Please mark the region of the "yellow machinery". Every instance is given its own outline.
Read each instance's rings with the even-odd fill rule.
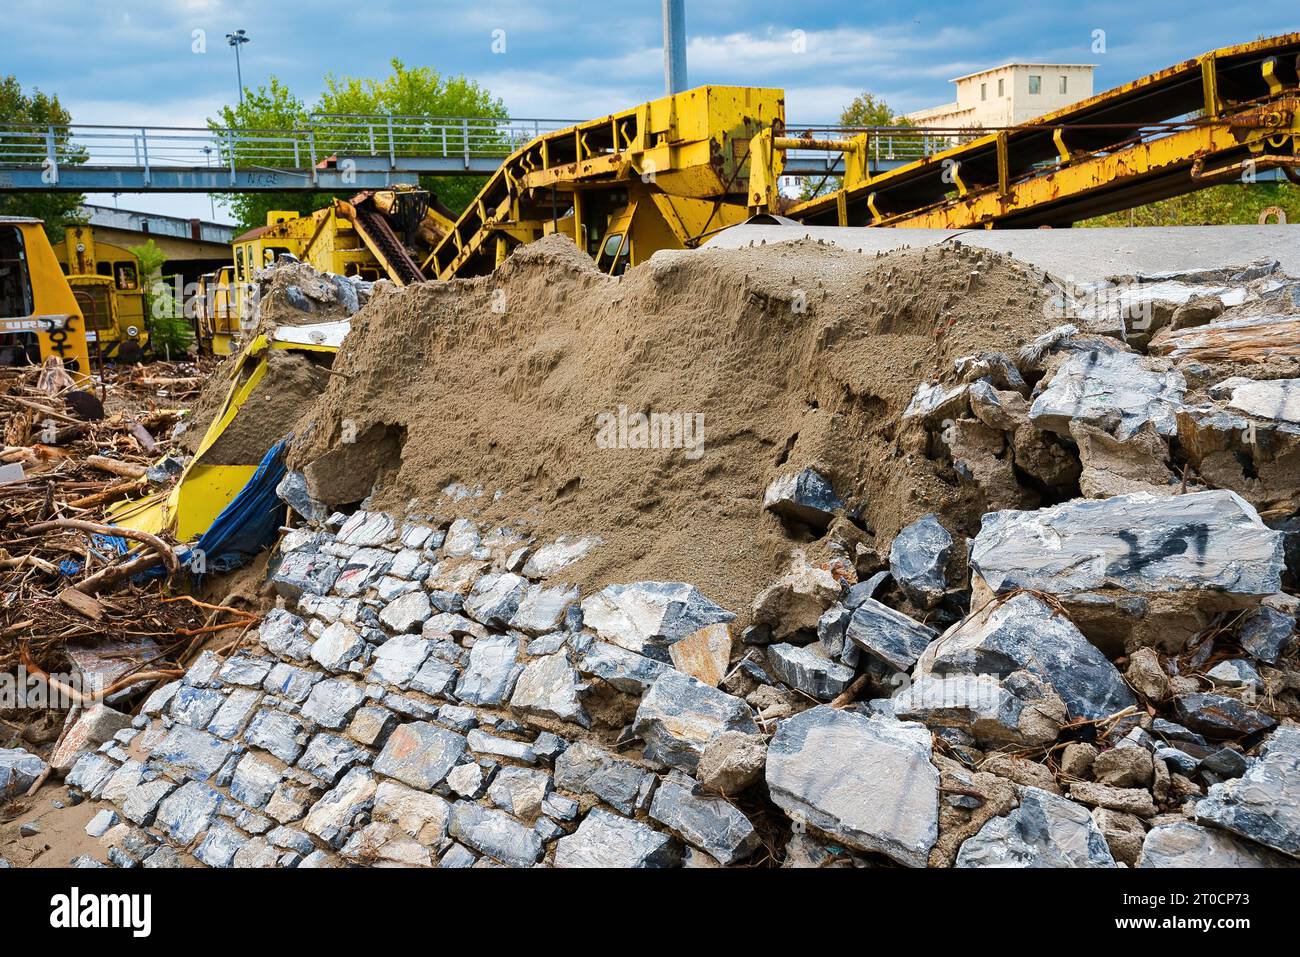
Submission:
[[[119,503],[108,510],[113,524],[157,534],[169,532],[180,542],[189,542],[206,532],[217,517],[244,487],[257,471],[257,464],[211,464],[204,459],[266,374],[268,355],[273,350],[285,349],[333,355],[348,330],[348,323],[338,321],[279,329],[273,336],[259,335],[246,345],[230,375],[225,403],[204,434],[195,454],[171,488],[138,500]]]
[[[489,273],[516,247],[555,232],[568,235],[606,271],[615,274],[644,260],[661,248],[691,248],[715,232],[746,219],[750,141],[764,129],[784,124],[784,94],[778,89],[706,86],[659,99],[600,119],[539,136],[509,156],[421,266],[426,277],[443,280]]]
[[[451,213],[425,190],[400,186],[390,190],[363,192],[346,201],[340,199],[306,217],[292,211],[269,211],[267,225],[248,231],[233,241],[234,269],[213,275],[205,285],[211,291],[200,299],[200,338],[216,354],[231,354],[255,274],[286,252],[320,271],[372,280],[386,278],[401,286],[425,279],[411,251],[431,248],[452,228]]]
[[[63,273],[40,220],[21,217],[0,217],[0,361],[9,363],[40,362],[52,356],[60,357],[67,369],[81,376],[90,375],[90,362],[83,316],[77,300]]]
[[[1248,182],[1267,170],[1281,168],[1292,181],[1300,181],[1300,34],[1294,33],[1216,50],[1090,98],[1015,128],[995,131],[916,162],[871,178],[865,167],[871,133],[823,146],[844,151],[846,178],[841,190],[794,206],[786,215],[810,225],[893,226],[943,228],[1060,226],[1225,182]],[[782,174],[783,151],[807,142],[787,139],[778,130],[767,132],[755,147],[756,171],[751,182],[751,210],[774,210],[776,178]]]
[[[134,362],[140,358],[148,342],[144,289],[137,257],[126,248],[95,239],[92,226],[71,225],[66,228],[64,241],[56,249],[56,255],[82,308],[91,352],[106,359]]]

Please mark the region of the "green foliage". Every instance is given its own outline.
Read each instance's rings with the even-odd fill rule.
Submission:
[[[896,112],[882,99],[867,91],[854,98],[840,113],[840,125],[848,127],[869,127],[890,126],[908,128],[915,124]],[[840,188],[842,178],[833,176],[820,177],[802,177],[800,184],[799,202],[829,194]]]
[[[194,332],[190,321],[185,317],[182,304],[177,301],[174,287],[161,277],[160,270],[167,257],[151,237],[145,244],[127,248],[137,259],[144,292],[144,304],[150,339],[150,347],[155,356],[177,358],[188,352],[194,340]]]
[[[289,130],[305,124],[311,114],[388,114],[425,117],[505,117],[504,104],[478,84],[462,76],[444,77],[431,67],[408,68],[398,59],[392,60],[392,74],[380,80],[326,75],[324,91],[311,109],[273,76],[268,85],[246,91],[243,105],[225,108],[208,125],[214,130],[233,128],[240,130]],[[297,193],[241,194],[218,197],[218,201],[229,207],[243,230],[265,225],[267,211],[275,209],[293,210],[305,215],[327,204],[332,198],[351,194]],[[483,177],[420,177],[420,184],[436,193],[440,201],[459,213],[484,185]],[[317,158],[340,152],[368,149],[370,144],[349,142],[341,132],[336,138],[323,131],[317,138]],[[263,145],[256,148],[260,165],[293,165],[292,149]],[[453,151],[464,147],[461,138],[454,134],[448,137],[448,148]],[[242,153],[251,153],[253,148],[236,149],[237,161]]]
[[[1275,206],[1284,209],[1288,223],[1300,223],[1300,186],[1287,183],[1257,183],[1251,184],[1234,184],[1220,185],[1128,210],[1109,214],[1081,222],[1079,226],[1147,226],[1257,224],[1262,211]]]
[[[30,124],[41,126],[71,124],[71,116],[56,97],[36,89],[26,95],[16,77],[9,75],[0,80],[0,149],[11,154],[15,151],[44,153],[44,144],[29,137],[16,137],[14,126]],[[25,216],[43,219],[52,243],[63,240],[64,224],[75,220],[78,207],[84,202],[84,196],[78,194],[24,191],[0,194],[0,216]],[[58,136],[59,163],[77,164],[85,161],[85,154],[69,149],[67,136]]]

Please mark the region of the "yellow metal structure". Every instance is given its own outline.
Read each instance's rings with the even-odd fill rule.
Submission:
[[[421,266],[428,279],[448,279],[489,273],[517,246],[556,232],[567,235],[612,273],[643,261],[660,248],[691,248],[717,231],[746,219],[751,140],[767,128],[784,124],[784,93],[776,89],[706,86],[660,99],[599,119],[539,136],[509,156]]]
[[[56,255],[82,308],[91,352],[106,358],[132,362],[138,360],[148,343],[148,325],[145,319],[145,300],[137,257],[126,248],[95,239],[92,226],[73,225],[66,228],[64,242],[56,246]]]
[[[0,217],[0,356],[11,362],[39,362],[52,356],[62,358],[65,368],[79,376],[90,375],[90,363],[83,315],[73,291],[63,273],[40,220],[21,217]]]
[[[121,503],[108,510],[113,524],[155,534],[170,532],[178,541],[188,542],[202,535],[255,474],[258,465],[217,465],[205,461],[208,452],[239,413],[242,406],[266,374],[268,353],[275,349],[289,349],[313,352],[334,353],[335,346],[280,342],[260,335],[247,344],[232,372],[224,405],[207,429],[195,455],[171,489],[134,501]]]
[[[1295,182],[1300,179],[1300,34],[1294,33],[1216,50],[1103,93],[1014,129],[994,131],[925,159],[873,177],[847,178],[841,190],[794,206],[786,215],[811,225],[893,226],[941,228],[1060,226],[1232,180],[1249,182],[1260,173],[1279,167]],[[866,153],[871,133],[853,139],[856,151]],[[775,208],[766,194],[751,196],[751,205]],[[779,170],[780,158],[772,156],[769,168]]]
[[[331,205],[304,217],[293,211],[269,211],[266,226],[250,230],[233,240],[233,268],[204,278],[199,315],[199,338],[214,354],[225,355],[234,351],[256,273],[286,252],[320,271],[372,280],[385,278],[402,286],[424,278],[408,247],[429,249],[452,229],[451,213],[425,190],[400,186],[390,190],[361,193],[349,200],[334,200]]]

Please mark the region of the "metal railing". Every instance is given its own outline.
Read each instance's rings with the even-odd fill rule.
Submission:
[[[956,144],[952,133],[937,133],[916,128],[895,126],[884,127],[804,126],[786,125],[785,137],[821,140],[845,140],[866,133],[870,134],[869,143],[870,166],[874,169],[897,166],[923,159],[950,148]],[[792,149],[786,151],[786,166],[802,172],[825,172],[834,173],[843,169],[840,152],[821,149]]]
[[[59,168],[70,165],[113,168],[228,168],[310,169],[332,156],[359,155],[388,159],[395,169],[404,158],[500,159],[540,134],[573,125],[574,121],[552,119],[319,114],[311,116],[304,126],[289,130],[240,130],[175,127],[140,127],[82,124],[45,126],[0,124],[0,166],[45,168],[56,175]]]

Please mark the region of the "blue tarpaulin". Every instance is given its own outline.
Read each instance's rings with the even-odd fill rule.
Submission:
[[[267,452],[255,473],[244,487],[216,518],[210,528],[195,542],[188,559],[191,569],[200,573],[223,572],[239,567],[274,541],[285,516],[285,505],[276,495],[276,487],[287,473],[282,454],[286,443],[282,440]],[[203,561],[195,562],[196,552],[201,553]]]

